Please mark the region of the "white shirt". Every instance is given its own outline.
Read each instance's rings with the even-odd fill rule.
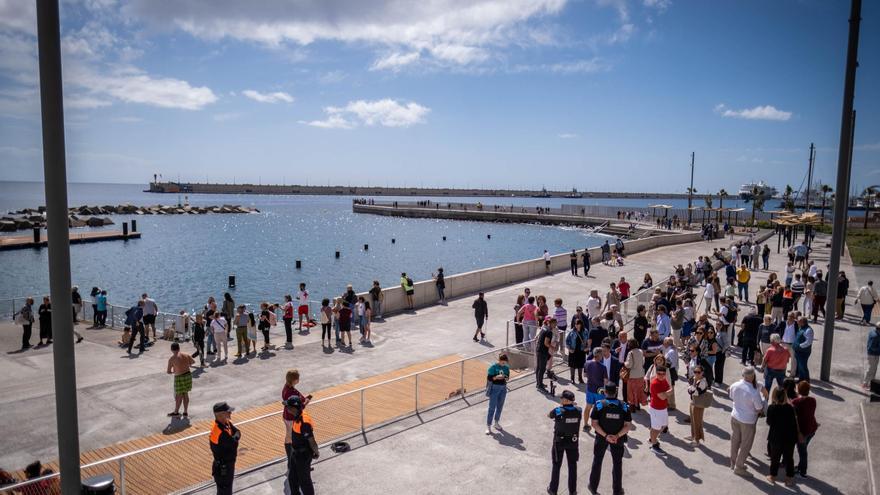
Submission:
[[[222,318],[213,318],[211,325],[211,329],[213,333],[217,334],[226,332],[226,321]]]
[[[706,286],[704,293],[704,297],[707,301],[707,305],[710,300],[714,298],[715,294],[715,292],[714,285],[711,283],[707,283]]]
[[[611,356],[610,356],[606,358],[605,359],[604,357],[602,362],[606,369],[606,371],[610,381],[611,373]]]
[[[787,344],[792,344],[795,339],[797,327],[796,324],[786,324],[784,332],[782,336],[782,341]]]
[[[755,244],[752,249],[752,255],[756,257],[760,254],[760,246],[757,244]]]
[[[671,368],[677,369],[678,367],[679,356],[677,350],[674,345],[667,348],[664,352],[664,356],[670,365]]]
[[[296,297],[299,302],[300,305],[308,305],[308,302],[309,294],[307,290],[301,290],[303,291],[298,291]]]
[[[619,348],[618,352],[618,359],[621,363],[625,360],[625,356],[627,351],[627,344],[626,342],[622,342]]]
[[[601,300],[597,297],[590,297],[587,301],[587,312],[591,318],[599,316],[601,308]]]
[[[550,257],[549,252],[546,252],[545,250],[543,257],[544,260],[546,261],[550,261]]]
[[[808,273],[809,277],[811,277],[814,279],[818,278],[817,277],[818,269],[816,265],[812,264],[809,269]]]
[[[158,309],[156,302],[150,298],[145,298],[144,301],[143,311],[144,315],[157,315]]]
[[[814,338],[814,334],[813,329],[808,325],[804,330],[805,341],[798,346],[801,348],[806,348],[810,347],[813,343]]]
[[[858,293],[857,298],[860,304],[867,305],[873,305],[878,298],[877,294],[875,290],[872,286],[865,285],[860,288]]]
[[[754,387],[749,383],[744,380],[739,380],[730,386],[728,390],[728,394],[732,401],[732,409],[731,416],[739,422],[747,424],[756,424],[758,419],[758,413],[763,410],[764,402],[760,392],[760,385]]]

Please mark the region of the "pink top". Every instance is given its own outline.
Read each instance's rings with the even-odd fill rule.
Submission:
[[[523,315],[523,321],[536,321],[536,315],[537,307],[533,304],[526,303],[522,306],[521,310]]]

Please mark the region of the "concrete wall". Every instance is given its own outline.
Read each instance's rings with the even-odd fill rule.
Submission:
[[[478,292],[516,283],[539,277],[545,273],[543,258],[538,258],[449,276],[445,277],[446,285],[445,293],[448,299],[457,297],[474,295]],[[629,255],[658,247],[693,242],[702,240],[700,233],[686,233],[652,237],[625,242],[625,253]],[[413,297],[415,306],[420,307],[436,304],[438,299],[433,279],[414,283],[415,292]],[[404,292],[400,286],[384,288],[384,314],[405,310],[406,304]],[[570,252],[551,256],[551,273],[570,271]],[[601,249],[597,247],[589,249],[593,264],[601,263]],[[361,293],[365,298],[369,300],[368,293]],[[583,250],[578,250],[579,261]]]
[[[483,210],[471,209],[466,210],[460,209],[413,207],[402,206],[397,208],[390,206],[353,204],[353,213],[362,213],[401,217],[418,218],[435,218],[457,220],[522,223],[537,222],[544,224],[560,224],[584,226],[596,226],[606,223],[607,219],[582,216],[540,214],[535,213],[533,208],[529,208],[525,214],[520,211],[510,212],[499,211],[489,208]]]

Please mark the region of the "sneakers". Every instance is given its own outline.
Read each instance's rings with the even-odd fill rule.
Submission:
[[[660,446],[659,442],[654,444],[650,447],[650,450],[654,453],[658,455],[666,455],[666,453]]]
[[[751,474],[747,469],[743,468],[737,468],[739,469],[734,469],[734,474],[744,477],[749,477],[752,475]]]
[[[491,430],[489,426],[488,425],[485,431],[485,435],[491,435]]]
[[[494,424],[494,428],[499,431],[503,431],[503,429],[499,422],[497,420]]]

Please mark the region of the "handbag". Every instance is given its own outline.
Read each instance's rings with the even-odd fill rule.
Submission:
[[[630,369],[626,367],[622,367],[620,371],[620,379],[624,381],[628,381],[630,374]]]
[[[694,407],[707,408],[711,406],[712,402],[712,393],[710,389],[701,394],[695,393],[692,397],[692,402]]]
[[[23,326],[29,324],[27,320],[21,312],[17,312],[15,318],[15,324]]]

